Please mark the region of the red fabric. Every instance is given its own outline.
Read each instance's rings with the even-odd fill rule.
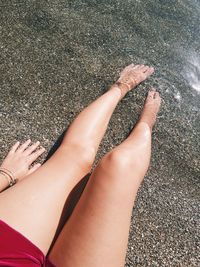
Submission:
[[[1,220],[0,221],[0,266],[13,267],[37,267],[41,266],[46,267],[55,267],[55,265],[54,265],[46,259],[42,251],[24,236],[20,233]]]

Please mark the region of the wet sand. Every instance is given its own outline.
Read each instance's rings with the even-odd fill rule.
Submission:
[[[133,212],[126,263],[126,267],[139,266],[163,267],[161,266],[185,267],[200,266],[200,199],[199,195],[200,167],[200,94],[198,90],[200,74],[200,50],[199,19],[200,9],[197,1],[133,1],[77,1],[7,1],[1,0],[0,5],[0,120],[1,134],[0,132],[1,159],[5,155],[11,145],[17,140],[39,140],[48,150],[57,138],[79,112],[89,103],[104,92],[108,86],[112,84],[118,76],[119,70],[131,63],[142,63],[152,65],[156,70],[156,74],[135,90],[129,93],[116,109],[98,154],[98,158],[122,141],[127,135],[136,122],[143,104],[144,99],[149,87],[154,86],[160,91],[164,101],[153,135],[153,149],[151,166],[139,193]]]

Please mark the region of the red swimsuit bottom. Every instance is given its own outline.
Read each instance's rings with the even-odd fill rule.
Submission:
[[[37,267],[41,266],[46,267],[55,267],[44,255],[42,251],[24,236],[20,233],[1,220],[0,221],[0,266],[13,267]]]

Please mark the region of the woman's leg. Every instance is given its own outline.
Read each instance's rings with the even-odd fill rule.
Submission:
[[[19,183],[0,194],[0,218],[6,222],[32,241],[36,245],[46,254],[52,241],[57,228],[64,204],[68,195],[72,189],[79,181],[83,177],[90,171],[94,158],[100,142],[104,134],[111,116],[116,106],[119,101],[131,87],[142,81],[153,73],[153,69],[142,65],[129,65],[122,73],[120,77],[123,83],[110,87],[112,88],[82,111],[72,124],[67,132],[63,141],[60,147],[50,159],[35,172],[30,175]],[[126,78],[124,83],[123,77]]]
[[[129,228],[133,204],[135,198],[139,187],[149,166],[151,150],[151,129],[155,121],[160,105],[160,99],[159,94],[154,91],[150,91],[147,98],[141,117],[135,128],[127,139],[104,157],[94,171],[74,211],[59,236],[49,254],[50,261],[59,267],[80,267],[84,266],[91,267],[120,267],[124,266],[125,257],[128,239]]]

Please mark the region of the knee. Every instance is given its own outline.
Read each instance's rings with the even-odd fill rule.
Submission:
[[[65,150],[68,155],[73,159],[73,161],[77,163],[77,166],[80,166],[82,170],[85,170],[86,172],[90,172],[91,169],[96,155],[96,151],[94,147],[88,144],[81,144],[75,143],[77,144],[71,143],[62,143],[61,148],[61,149]]]
[[[125,147],[121,147],[120,149],[117,148],[108,153],[102,160],[100,164],[104,171],[109,172],[116,173],[123,178],[125,177],[123,176],[129,176],[133,174],[138,175],[136,174],[144,176],[148,168],[149,164],[149,157],[146,158],[145,156],[138,151],[133,151]]]
[[[131,169],[132,163],[131,155],[127,149],[115,149],[113,150],[104,156],[100,164],[103,169],[104,167],[104,170],[108,170],[120,172],[124,172],[125,170],[129,171]]]
[[[90,171],[94,162],[96,154],[96,151],[94,147],[90,146],[81,146],[80,149],[80,153],[78,154],[78,158],[80,155],[81,160],[88,169],[88,171]]]

